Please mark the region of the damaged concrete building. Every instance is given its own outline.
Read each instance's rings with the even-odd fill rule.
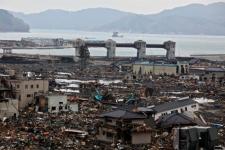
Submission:
[[[49,84],[48,80],[42,79],[18,79],[14,80],[9,80],[9,82],[12,86],[16,93],[16,97],[19,101],[19,109],[23,109],[30,104],[34,104],[34,98],[37,93],[47,93],[49,88]]]
[[[4,117],[8,118],[9,117],[17,117],[19,116],[18,101],[17,99],[6,98],[4,99],[0,99],[0,119],[4,118]]]
[[[6,117],[17,117],[19,114],[18,103],[18,99],[15,98],[15,94],[5,78],[7,76],[3,75],[0,78],[0,109],[0,119]]]
[[[36,97],[36,111],[52,113],[56,113],[69,111],[69,108],[67,100],[67,96],[63,95],[51,95],[43,96],[45,95],[41,95]]]

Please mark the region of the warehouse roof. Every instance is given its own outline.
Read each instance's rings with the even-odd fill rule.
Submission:
[[[185,99],[177,100],[170,102],[165,103],[158,105],[153,108],[156,112],[164,112],[166,111],[175,109],[189,105],[196,104],[197,102],[191,99],[187,98]]]

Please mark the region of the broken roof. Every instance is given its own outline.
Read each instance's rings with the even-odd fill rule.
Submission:
[[[109,118],[128,119],[144,119],[147,117],[143,114],[137,113],[126,111],[128,110],[116,110],[114,111],[103,113],[98,117],[104,118],[106,117]]]
[[[185,113],[174,113],[164,116],[160,117],[158,121],[158,125],[163,128],[176,126],[177,125],[197,125],[204,126],[206,125],[202,119],[193,113],[187,112],[183,112]]]
[[[153,108],[156,112],[164,112],[166,111],[175,109],[189,105],[196,104],[197,102],[191,99],[187,98],[187,99],[178,100],[165,103],[158,105]]]

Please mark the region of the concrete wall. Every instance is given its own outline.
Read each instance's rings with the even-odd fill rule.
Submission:
[[[67,96],[47,96],[48,102],[48,112],[53,113],[57,113],[61,111],[68,111],[69,108],[67,102]]]
[[[18,100],[16,99],[9,99],[8,101],[4,101],[0,102],[0,119],[2,119],[4,117],[11,117],[15,115],[16,115],[17,118],[19,114],[18,107]]]
[[[132,144],[147,144],[151,143],[151,132],[147,131],[149,132],[145,131],[147,132],[140,132],[142,133],[136,132],[132,133]]]
[[[165,74],[172,75],[172,74],[176,75],[176,66],[154,66],[154,73],[157,74],[162,74],[167,73]]]
[[[141,72],[142,76],[144,74],[151,74],[149,73],[155,74],[157,75],[167,73],[165,74],[172,75],[172,74],[176,75],[176,66],[164,65],[155,65],[147,64],[149,65],[139,64],[134,64],[133,67],[133,72],[134,74],[138,74],[141,67]]]
[[[110,130],[105,128],[101,128],[100,126],[98,134],[97,133],[96,138],[100,141],[108,142],[112,143],[115,139],[115,131],[112,130],[114,129],[110,129]],[[113,135],[112,137],[108,137],[107,134],[108,133],[109,133]]]
[[[19,101],[19,109],[22,109],[28,105],[28,104],[33,103],[34,97],[35,94],[41,92],[45,93],[48,92],[49,87],[49,83],[48,80],[13,80],[9,82],[13,85],[12,86],[16,89],[16,97]]]
[[[77,103],[71,103],[70,102],[69,107],[72,112],[78,112],[79,111],[79,107]]]
[[[199,110],[199,106],[197,102],[196,104],[189,105],[182,107],[176,108],[176,109],[172,109],[167,111],[161,112],[155,114],[155,120],[159,119],[159,117],[164,115],[168,115],[172,113],[171,111],[176,111],[176,110],[179,112],[177,113],[182,113],[182,111],[185,112],[185,111],[194,112]],[[192,107],[195,105],[196,105],[196,107]],[[187,110],[185,110],[185,108],[186,106]]]

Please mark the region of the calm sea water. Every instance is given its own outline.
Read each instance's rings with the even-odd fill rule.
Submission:
[[[133,42],[137,40],[143,40],[149,43],[162,43],[165,41],[171,40],[176,42],[176,56],[189,56],[192,54],[225,54],[225,36],[212,36],[198,35],[200,36],[192,35],[163,35],[143,34],[123,33],[119,33],[125,37],[121,38],[112,38],[112,33],[98,32],[88,32],[69,30],[43,30],[35,29],[30,31],[30,33],[0,33],[0,40],[19,40],[23,37],[36,37],[51,38],[55,38],[74,39],[79,38],[91,40],[106,40],[111,38],[117,42]],[[13,52],[18,53],[40,54],[55,55],[74,55],[74,49],[68,49],[60,50],[13,50]],[[136,50],[131,48],[117,48],[116,55],[119,56],[136,56]],[[102,56],[106,55],[106,49],[102,48],[91,48],[90,51],[92,56]],[[165,50],[161,49],[147,49],[147,55],[165,55]]]

